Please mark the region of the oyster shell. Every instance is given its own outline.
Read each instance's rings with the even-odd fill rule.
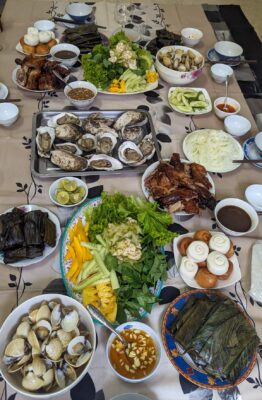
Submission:
[[[47,127],[39,127],[37,130],[36,141],[37,151],[39,156],[42,157],[46,158],[50,158],[50,153],[53,143],[55,139],[55,132],[53,128]]]
[[[99,122],[104,124],[110,127],[112,127],[114,123],[114,119],[112,118],[108,118],[103,116],[103,114],[99,113],[93,113],[87,118],[90,120],[94,120],[99,121]]]
[[[54,148],[58,150],[63,150],[79,156],[82,155],[83,152],[82,151],[79,147],[79,146],[74,143],[68,142],[64,142],[66,143],[62,143],[56,144],[55,143]]]
[[[75,115],[71,113],[63,113],[65,112],[58,114],[50,119],[48,122],[48,126],[56,128],[58,125],[69,124],[73,124],[80,125],[81,122],[79,118]]]
[[[105,123],[95,119],[91,119],[89,118],[85,120],[84,120],[82,124],[82,127],[85,132],[90,133],[94,135],[96,135],[99,133],[110,133],[116,136],[117,137],[118,135],[115,129],[111,127],[110,127],[106,124]]]
[[[117,139],[116,138],[113,134],[109,133],[101,133],[97,135],[97,141],[96,152],[99,154],[104,154],[111,155],[113,151],[113,150],[117,143]]]
[[[123,168],[123,166],[121,162],[114,158],[104,154],[97,154],[88,159],[88,166],[96,170],[118,170]]]
[[[117,130],[122,130],[125,126],[139,125],[141,126],[147,123],[148,118],[147,117],[143,112],[137,111],[126,111],[118,117],[113,127]]]
[[[144,158],[147,160],[151,159],[155,153],[155,147],[154,142],[151,134],[148,135],[147,134],[139,144],[138,146],[142,153]]]
[[[131,166],[137,166],[142,164],[146,161],[145,160],[141,151],[137,145],[131,141],[124,141],[120,146],[118,150],[118,154],[119,158],[122,162]]]
[[[97,140],[95,136],[91,134],[87,133],[86,133],[78,140],[78,144],[81,149],[86,152],[89,152],[95,149],[96,147]]]
[[[70,123],[66,124],[60,125],[55,128],[55,137],[63,141],[68,141],[75,142],[82,136],[83,132],[81,128],[77,125],[71,124],[73,123]]]
[[[81,171],[85,170],[88,166],[88,161],[84,158],[62,150],[53,150],[51,153],[51,162],[62,169],[68,171]]]
[[[141,127],[137,126],[132,126],[134,127],[124,127],[121,131],[121,136],[122,140],[127,141],[131,141],[137,144],[142,138],[143,134],[143,131]]]

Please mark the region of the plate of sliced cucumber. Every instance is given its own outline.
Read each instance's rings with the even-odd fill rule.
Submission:
[[[169,104],[173,110],[179,113],[189,115],[200,115],[208,113],[212,110],[212,103],[209,95],[206,89],[202,88],[175,87],[171,87],[169,90],[168,95]]]

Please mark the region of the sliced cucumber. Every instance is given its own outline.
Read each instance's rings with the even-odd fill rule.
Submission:
[[[193,110],[194,109],[190,106],[187,106],[183,105],[185,106],[181,105],[179,105],[178,104],[177,109],[183,112],[192,112]]]
[[[202,108],[206,108],[208,104],[204,101],[192,101],[191,103],[190,101],[190,106],[193,107]]]

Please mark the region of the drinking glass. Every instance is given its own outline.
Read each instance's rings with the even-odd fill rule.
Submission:
[[[121,29],[122,31],[129,20],[129,18],[131,13],[132,7],[130,7],[130,3],[127,3],[119,1],[120,2],[117,1],[115,6],[114,15],[115,20],[120,26],[121,24]]]

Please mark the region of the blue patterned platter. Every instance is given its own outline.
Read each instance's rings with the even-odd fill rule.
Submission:
[[[254,163],[252,164],[259,168],[262,168],[262,158],[261,154],[259,153],[255,144],[254,137],[251,137],[244,142],[243,147],[245,158],[249,160],[261,158],[261,163]]]
[[[68,222],[63,232],[60,244],[60,268],[62,279],[68,295],[82,303],[82,298],[81,293],[74,293],[72,285],[68,279],[67,280],[66,274],[70,267],[70,261],[64,261],[65,256],[66,252],[67,243],[69,239],[68,230],[76,224],[80,218],[84,224],[86,222],[85,217],[85,212],[88,207],[94,207],[98,206],[101,202],[101,197],[96,197],[89,200],[79,207],[75,213],[72,216]],[[159,281],[158,282],[155,289],[153,292],[156,297],[159,297],[163,284],[163,282]],[[141,309],[140,312],[140,319],[144,318],[148,314],[145,310]]]
[[[241,60],[241,56],[232,58],[228,57],[224,57],[219,55],[214,48],[212,48],[208,50],[207,55],[208,60],[212,62],[219,62],[223,63],[223,61],[227,61],[228,62],[232,61],[233,62],[227,65],[230,65],[232,67],[237,66],[239,65]]]
[[[227,380],[223,380],[211,376],[194,364],[193,360],[187,354],[183,354],[181,347],[175,342],[168,330],[179,312],[184,306],[190,297],[195,296],[200,298],[206,295],[212,297],[210,298],[227,297],[221,293],[214,292],[206,290],[194,290],[185,293],[176,298],[170,305],[165,313],[162,325],[162,339],[165,350],[172,364],[178,371],[181,374],[189,381],[198,386],[215,390],[219,390],[231,388],[237,385],[247,378],[254,366],[256,359],[256,352],[250,361],[248,366],[243,369],[237,381],[233,384]],[[249,320],[248,318],[241,308],[234,303],[234,304],[245,317]]]

